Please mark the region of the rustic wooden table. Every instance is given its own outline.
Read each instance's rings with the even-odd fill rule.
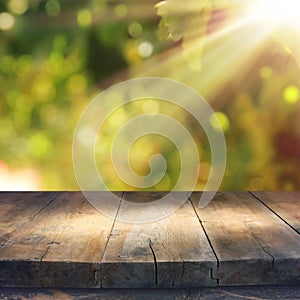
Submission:
[[[199,193],[193,193],[188,201],[169,217],[160,221],[146,224],[128,224],[104,216],[87,201],[81,192],[2,192],[0,196],[0,287],[113,288],[177,288],[249,285],[300,285],[300,192],[236,192],[218,193],[205,209],[199,209],[196,203],[199,198]],[[126,214],[126,201],[138,201],[142,199],[156,199],[160,193],[148,192],[121,192],[122,198],[117,214]],[[99,191],[99,197],[110,197]]]

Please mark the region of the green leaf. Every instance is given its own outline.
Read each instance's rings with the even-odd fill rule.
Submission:
[[[187,0],[183,1],[175,0],[167,0],[159,2],[156,6],[158,15],[162,17],[159,27],[159,37],[164,38],[171,37],[175,41],[182,40],[183,55],[189,66],[195,70],[199,70],[201,66],[201,58],[204,50],[205,40],[207,29],[207,25],[211,15],[212,5],[211,0]]]

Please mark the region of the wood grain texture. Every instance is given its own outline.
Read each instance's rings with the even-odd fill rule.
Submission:
[[[214,273],[214,277],[219,279],[220,285],[266,284],[300,284],[300,242],[299,235],[261,203],[247,192],[241,192],[239,193],[218,193],[212,201],[203,209],[199,209],[198,204],[199,194],[193,193],[191,198],[209,238],[219,260],[219,269]]]
[[[300,234],[300,192],[286,192],[278,191],[276,192],[252,192],[255,196],[285,221]]]
[[[24,228],[33,221],[36,216],[50,205],[57,195],[57,193],[47,192],[42,193],[32,192],[5,192],[0,194],[0,286],[25,286],[29,283],[36,286],[40,286],[40,281],[36,275],[40,267],[39,261],[45,247],[38,246],[33,248],[29,256],[24,255],[26,253],[26,246],[22,245],[22,244],[15,248],[14,254],[7,250],[13,245],[13,236],[15,235],[22,234]],[[24,271],[24,276],[20,275],[20,270]]]
[[[126,216],[137,220],[143,212],[143,207],[139,203],[151,203],[161,198],[166,193],[146,192],[127,192],[119,203],[111,200],[111,193],[99,192],[93,193],[93,204],[108,205],[102,212],[115,212],[116,218],[108,218],[95,209],[85,198],[81,192],[38,193],[0,193],[0,287],[53,287],[76,288],[180,288],[209,286],[279,284],[300,284],[300,235],[295,229],[298,223],[298,193],[259,193],[251,194],[246,192],[230,193],[218,193],[208,206],[203,209],[198,208],[199,193],[193,193],[189,200],[167,218],[155,222],[140,224],[125,223],[120,221]],[[137,208],[129,211],[129,203],[137,203]],[[173,196],[176,203],[179,193]],[[151,213],[158,211],[154,207]],[[167,210],[163,206],[158,209]]]
[[[201,227],[198,219],[190,203],[187,202],[169,217],[157,222],[142,224],[130,224],[117,221],[114,226],[113,230],[106,249],[103,261],[103,287],[178,287],[209,286],[217,284],[216,280],[211,278],[212,269],[217,267],[216,259],[204,233]],[[161,198],[164,193],[140,193],[130,192],[125,194],[125,199],[122,203],[119,210],[118,217],[122,218],[122,214],[127,214],[126,201],[135,202],[150,202]]]
[[[100,259],[103,254],[113,223],[113,219],[108,218],[101,214],[91,206],[80,192],[72,192],[68,193],[60,193],[54,201],[38,214],[29,222],[24,225],[20,231],[16,232],[10,239],[10,243],[0,249],[1,279],[2,277],[1,286],[25,286],[68,287],[96,287],[101,285],[99,276],[100,266]],[[104,194],[100,193],[98,197],[103,197]]]
[[[159,299],[170,300],[214,300],[218,299],[227,300],[262,300],[269,299],[292,300],[300,300],[300,286],[244,286],[242,287],[212,287],[204,288],[182,289],[57,289],[25,288],[21,289],[13,288],[5,288],[0,290],[0,299],[15,300],[24,300],[28,299],[33,300],[96,300],[115,299],[138,300],[155,300]]]
[[[57,194],[52,192],[45,192],[41,193],[31,192],[2,192],[0,195],[0,247],[3,247],[7,242],[8,244],[10,238],[13,233],[19,230],[37,214],[47,206],[55,198]]]

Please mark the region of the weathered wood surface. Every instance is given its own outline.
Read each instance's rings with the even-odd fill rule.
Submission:
[[[108,202],[109,210],[115,212],[115,218],[109,218],[97,211],[85,198],[81,192],[63,192],[51,193],[0,193],[0,287],[25,287],[118,288],[126,287],[139,288],[177,288],[225,285],[300,284],[300,237],[297,231],[299,218],[298,193],[277,194],[269,193],[218,193],[208,206],[200,210],[197,204],[200,194],[193,193],[188,201],[167,218],[152,223],[140,224],[125,223],[120,221],[128,214],[140,214],[139,208],[135,211],[128,211],[128,202],[150,202],[162,197],[163,193],[145,192],[133,192],[125,193],[119,203],[112,203],[109,193],[100,192],[94,194],[94,200],[101,199]]]
[[[219,279],[219,285],[263,284],[282,284],[286,283],[295,284],[300,284],[300,239],[298,234],[260,202],[249,193],[245,192],[237,193],[218,193],[208,206],[203,209],[199,209],[197,202],[199,194],[194,192],[191,197],[194,206],[219,260],[219,267],[212,276]]]
[[[0,248],[10,241],[9,240],[13,233],[20,230],[24,224],[33,218],[48,205],[54,200],[57,194],[51,192],[37,193],[31,192],[9,193],[2,192],[0,195]]]
[[[277,192],[251,192],[255,196],[267,206],[275,213],[286,222],[300,234],[300,192],[284,192],[281,191]]]
[[[217,285],[217,281],[211,278],[212,270],[217,267],[217,261],[196,215],[190,202],[186,202],[176,211],[171,216],[160,221],[143,224],[134,224],[124,223],[117,221],[115,224],[104,255],[103,264],[103,287],[185,287],[208,286]],[[118,215],[122,220],[122,214],[127,214],[126,201],[137,202],[147,199],[148,201],[162,198],[162,193],[148,193],[130,192],[125,194],[125,201],[122,202]]]
[[[105,247],[113,224],[113,220],[102,215],[90,205],[81,193],[75,192],[68,193],[60,193],[52,203],[37,213],[33,217],[23,224],[21,229],[15,232],[8,242],[0,249],[0,284],[3,286],[46,286],[69,287],[96,287],[101,285],[100,280],[98,275],[100,271],[99,261],[104,252]],[[6,196],[14,198],[17,195],[12,193]],[[37,200],[31,197],[33,206]],[[22,212],[19,208],[18,213],[22,216]]]
[[[217,299],[228,300],[246,300],[244,299],[255,300],[277,299],[284,300],[300,300],[300,286],[244,286],[242,287],[213,287],[203,288],[181,289],[74,289],[24,288],[20,289],[12,288],[8,288],[0,289],[0,299],[15,300],[24,300],[28,299],[33,300],[102,300],[108,299],[145,300],[155,300],[159,299],[168,300],[213,300]]]

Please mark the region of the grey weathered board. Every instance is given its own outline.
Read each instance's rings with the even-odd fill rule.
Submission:
[[[0,289],[0,299],[11,300],[24,300],[28,299],[33,300],[107,300],[115,299],[138,300],[155,300],[159,299],[168,300],[245,300],[264,300],[268,299],[291,300],[300,300],[300,286],[243,286],[239,287],[206,287],[202,288],[168,289],[119,289],[64,289],[42,288],[4,288]]]
[[[190,202],[186,202],[176,211],[169,217],[157,222],[142,224],[135,224],[116,222],[107,246],[103,261],[103,287],[185,287],[208,286],[217,285],[217,281],[211,278],[212,270],[217,267],[217,262],[213,252],[195,214],[192,206]],[[150,193],[130,192],[125,194],[124,200],[120,206],[119,217],[121,218],[123,214],[127,214],[126,201],[141,201],[146,198],[150,198],[153,201],[161,197],[160,193]]]
[[[300,234],[300,192],[287,192],[280,191],[276,192],[251,192],[255,196],[267,206],[275,213],[286,222],[295,230]]]
[[[56,197],[50,204],[46,205],[25,222],[22,216],[22,210],[18,208],[19,202],[11,201],[17,205],[11,207],[11,215],[14,216],[13,211],[17,213],[16,219],[21,218],[23,223],[0,249],[0,285],[5,286],[46,286],[69,287],[96,287],[101,285],[99,275],[100,269],[99,261],[103,253],[114,221],[102,215],[90,205],[81,193],[72,192],[70,193],[57,193]],[[49,202],[53,196],[46,194],[42,198],[37,194],[31,194],[24,200],[30,202],[34,209],[41,200],[49,196]],[[15,199],[17,194],[10,193],[3,195],[5,202],[9,202],[8,198]],[[0,202],[1,210],[3,202]],[[29,204],[25,207],[28,209]]]
[[[93,194],[94,199],[100,199],[102,204],[106,202],[113,218],[107,217],[94,208],[85,198],[81,192],[26,192],[15,193],[0,193],[0,287],[24,287],[119,288],[176,288],[235,285],[288,284],[300,284],[300,250],[298,193],[243,192],[235,193],[218,193],[205,209],[198,208],[199,193],[193,193],[188,201],[167,218],[152,223],[138,224],[120,222],[127,213],[139,214],[139,210],[128,212],[127,202],[150,202],[161,198],[163,194],[152,192],[135,192],[119,193],[120,203],[112,202],[110,193],[100,192]]]
[[[213,276],[219,279],[219,285],[264,284],[283,284],[288,282],[291,284],[300,284],[300,238],[298,233],[293,230],[259,201],[250,194],[246,192],[231,193],[218,193],[208,206],[203,209],[199,209],[196,201],[200,196],[193,192],[191,198],[205,229],[218,258],[219,262],[219,266]]]

